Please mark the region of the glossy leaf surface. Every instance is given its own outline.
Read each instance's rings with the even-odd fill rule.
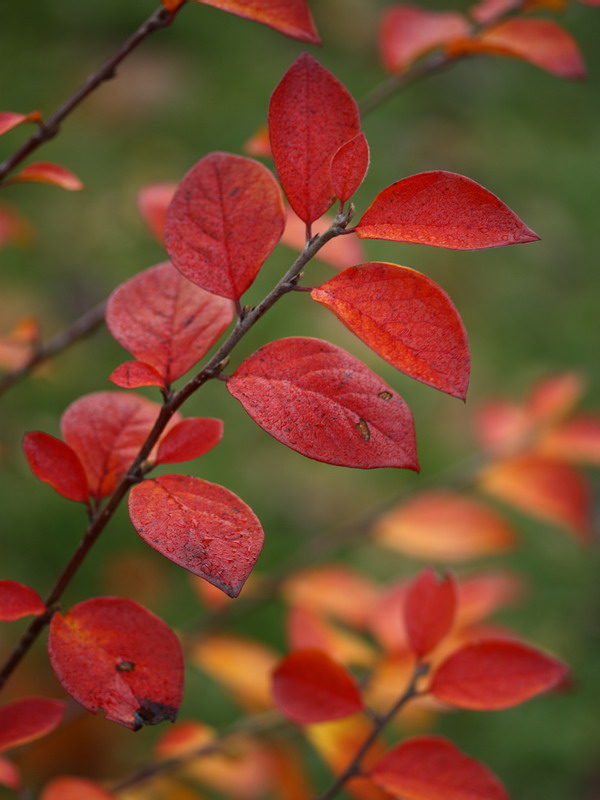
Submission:
[[[314,44],[319,44],[320,40],[314,25],[308,4],[306,0],[195,0],[200,2],[246,18],[259,22],[275,29],[281,33],[294,39]]]
[[[70,191],[77,191],[84,188],[83,184],[79,178],[73,173],[61,165],[49,162],[37,162],[28,165],[9,180],[12,182],[24,182],[26,181],[48,183],[63,189]]]
[[[193,573],[207,580],[234,598],[239,594],[259,555],[263,544],[263,530],[253,511],[234,494],[223,487],[194,477],[179,475],[165,475],[139,484],[131,490],[129,500],[129,514],[136,531],[149,545],[166,557]]]
[[[198,458],[211,449],[220,441],[223,435],[223,421],[213,418],[187,418],[175,425],[163,438],[158,447],[156,462],[160,464],[177,463]]]
[[[50,733],[59,725],[63,717],[65,709],[65,702],[43,697],[32,697],[19,700],[0,706],[0,752],[22,745],[40,738]]]
[[[362,183],[369,167],[369,148],[365,135],[361,132],[352,139],[341,146],[334,155],[331,162],[331,177],[334,193],[338,200],[343,204],[352,197]]]
[[[161,244],[164,240],[164,229],[167,210],[177,188],[177,183],[162,182],[145,186],[138,192],[137,199],[138,210],[154,236]]]
[[[430,278],[412,269],[393,264],[374,262],[347,269],[311,292],[311,297],[331,309],[346,326],[376,352],[395,367],[416,379],[459,398],[465,399],[470,373],[470,358],[466,332],[460,316],[446,293]]]
[[[428,567],[407,588],[404,603],[404,618],[409,646],[419,659],[434,649],[451,630],[455,617],[457,601],[457,592],[454,579],[448,574],[439,582],[434,571]]]
[[[97,783],[80,777],[64,776],[59,776],[52,779],[44,788],[39,800],[116,800],[116,795],[110,793]]]
[[[226,384],[230,393],[239,400],[253,420],[280,442],[308,457],[327,463],[359,468],[396,467],[418,470],[412,414],[400,396],[352,355],[326,341],[300,337],[272,341],[244,361]]]
[[[394,183],[378,195],[357,224],[356,233],[360,238],[379,239],[414,243],[461,250],[479,249],[534,241],[540,238],[521,221],[519,217],[491,192],[465,176],[445,171],[432,171],[417,174]]]
[[[134,601],[116,597],[100,597],[80,602],[64,615],[56,612],[50,626],[49,653],[52,666],[63,687],[84,707],[95,714],[102,707],[107,718],[134,730],[166,720],[174,721],[181,701],[183,685],[183,657],[177,637],[163,621]]]
[[[37,593],[29,587],[21,583],[11,580],[0,580],[0,621],[13,621],[26,616],[43,614],[46,609],[45,604]]]
[[[165,245],[174,265],[185,277],[205,290],[230,299],[238,299],[253,282],[262,265],[281,237],[284,225],[283,203],[279,186],[270,171],[260,163],[251,159],[226,153],[214,152],[201,159],[182,179],[167,212],[165,228]]]
[[[25,435],[23,445],[24,452],[32,472],[41,480],[52,486],[58,493],[67,498],[79,502],[86,502],[89,494],[88,485],[83,465],[75,452],[69,445],[54,437],[42,432],[30,432]]]
[[[272,153],[279,178],[289,202],[296,214],[308,225],[323,215],[333,202],[334,194],[330,171],[331,159],[339,148],[360,133],[360,124],[357,104],[350,94],[334,75],[308,54],[304,53],[291,66],[273,93],[270,103],[268,122]]]

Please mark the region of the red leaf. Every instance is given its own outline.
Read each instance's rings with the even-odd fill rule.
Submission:
[[[242,148],[247,155],[254,157],[272,158],[268,129],[267,125],[260,125],[249,139],[245,141]]]
[[[312,298],[331,309],[346,326],[376,352],[396,368],[416,379],[457,397],[465,399],[470,373],[470,359],[467,338],[462,320],[447,294],[431,279],[412,269],[392,264],[375,262],[348,269],[311,292]]]
[[[203,290],[185,278],[168,262],[155,266],[140,273],[118,287],[109,298],[106,311],[106,319],[110,332],[118,342],[138,359],[153,367],[168,384],[180,377],[199,361],[219,338],[231,321],[233,315],[232,304]]]
[[[0,135],[4,134],[22,123],[33,121],[38,122],[41,120],[41,115],[39,111],[35,111],[28,114],[23,114],[15,112],[0,112]]]
[[[573,411],[584,394],[585,388],[585,381],[582,375],[575,371],[567,371],[547,376],[537,381],[532,387],[525,406],[527,412],[532,419],[532,425],[537,426],[548,425],[557,422]]]
[[[262,265],[281,237],[284,225],[283,203],[279,187],[270,171],[260,163],[245,157],[216,152],[205,156],[184,176],[169,207],[165,228],[165,245],[174,265],[185,277],[209,292],[237,300],[253,282]]]
[[[520,220],[518,216],[493,194],[479,184],[464,176],[444,171],[431,171],[414,175],[394,183],[377,196],[356,227],[356,233],[360,238],[379,239],[415,243],[460,250],[479,249],[535,241],[540,238]]]
[[[89,493],[87,481],[83,466],[77,454],[69,445],[54,437],[42,432],[30,432],[25,435],[23,443],[24,452],[32,472],[41,480],[49,484],[61,495],[77,502],[87,502]]]
[[[39,595],[31,588],[21,583],[11,580],[0,580],[0,621],[13,621],[26,616],[43,614],[46,609],[45,605]]]
[[[137,204],[141,215],[156,239],[162,243],[164,239],[164,230],[166,214],[169,205],[177,188],[177,184],[164,182],[153,184],[144,187],[138,192],[137,199]]]
[[[5,786],[15,792],[18,792],[22,786],[21,776],[18,768],[15,764],[6,758],[0,757],[0,786]]]
[[[331,164],[331,176],[333,189],[336,196],[342,204],[351,198],[362,183],[369,167],[369,147],[365,136],[362,132],[341,146],[334,154]]]
[[[77,191],[83,189],[84,186],[80,179],[72,172],[58,164],[47,162],[37,162],[28,165],[17,174],[10,179],[10,182],[20,182],[27,181],[47,183],[51,184],[69,191]]]
[[[320,44],[320,40],[310,13],[306,0],[195,0],[200,2],[249,19],[259,22],[275,29],[281,33],[294,39],[315,44]]]
[[[600,465],[600,417],[589,415],[584,416],[577,416],[543,435],[538,445],[540,452],[546,456],[562,460]]]
[[[450,631],[454,622],[457,602],[457,591],[454,579],[449,574],[439,583],[433,570],[429,568],[422,572],[408,587],[404,603],[404,619],[410,648],[420,658],[435,648]]]
[[[293,652],[281,661],[273,672],[273,693],[275,702],[280,711],[288,718],[300,724],[307,724],[335,720],[351,715],[363,709],[363,703],[360,691],[354,679],[347,670],[323,652],[316,649],[301,649]]]
[[[365,255],[363,246],[356,236],[338,236],[328,241],[316,254],[314,258],[338,269],[345,269],[349,265],[359,263],[363,260]],[[306,226],[298,216],[288,207],[286,217],[286,224],[282,238],[281,243],[298,252],[302,251],[306,244]],[[333,216],[326,214],[315,222],[312,226],[312,235],[324,233],[330,227],[334,220]]]
[[[234,494],[225,488],[194,477],[179,475],[165,475],[152,480],[147,480],[132,488],[129,499],[129,512],[132,523],[138,533],[148,544],[167,558],[208,581],[233,597],[239,594],[260,553],[263,542],[263,530],[253,511]]]
[[[300,337],[292,337],[267,344],[243,362],[227,383],[228,391],[237,398],[254,421],[280,442],[310,458],[327,463],[366,469],[387,466],[418,470],[413,421],[410,411],[400,396],[356,358],[340,348],[322,340]]]
[[[388,8],[382,16],[379,31],[379,48],[384,68],[391,73],[404,71],[413,61],[431,50],[457,38],[468,36],[470,28],[468,21],[460,13],[430,11],[411,5],[395,5]]]
[[[439,667],[432,677],[429,692],[440,700],[459,707],[480,710],[499,710],[517,705],[544,691],[551,689],[563,680],[568,670],[566,665],[534,649],[514,641],[489,639],[469,644],[449,656]]]
[[[183,685],[183,657],[177,637],[162,620],[134,601],[116,597],[98,597],[78,603],[65,615],[56,612],[50,625],[49,652],[51,664],[61,684],[80,704],[93,713],[103,707],[106,718],[134,730],[166,720],[174,721],[181,701]]]
[[[14,701],[0,707],[0,752],[13,748],[40,738],[50,733],[59,725],[63,717],[65,709],[65,703],[57,700],[41,697],[35,697]]]
[[[519,6],[521,0],[479,0],[470,10],[470,14],[475,21],[482,25],[485,25],[492,22],[500,17],[504,16],[507,12],[511,11]]]
[[[180,422],[169,431],[159,444],[156,460],[157,464],[177,463],[198,458],[211,449],[220,441],[223,435],[223,423],[220,419],[208,418],[188,418]]]
[[[40,800],[116,800],[116,795],[110,793],[98,784],[89,780],[77,777],[65,776],[59,776],[54,778],[45,786],[40,798]]]
[[[269,110],[269,131],[273,156],[278,175],[290,204],[297,215],[308,225],[319,218],[333,204],[334,192],[330,172],[331,159],[340,147],[358,134],[360,130],[359,112],[356,102],[338,79],[307,53],[303,53],[288,70],[272,95]]]
[[[147,386],[156,386],[161,388],[165,388],[165,380],[155,368],[144,362],[140,361],[127,361],[116,368],[109,376],[110,381],[121,388],[132,389]]]
[[[437,736],[423,736],[406,740],[386,753],[370,772],[371,777],[380,787],[407,800],[508,800],[508,795],[496,776],[483,765],[464,754],[449,741]]]

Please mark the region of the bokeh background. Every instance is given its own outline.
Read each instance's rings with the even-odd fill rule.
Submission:
[[[522,397],[535,378],[564,368],[581,370],[590,382],[584,405],[599,409],[600,253],[600,19],[598,10],[573,2],[561,19],[579,42],[591,75],[585,83],[565,82],[524,63],[502,58],[472,59],[409,87],[363,119],[372,154],[369,176],[355,199],[359,211],[388,183],[418,171],[443,168],[468,175],[501,196],[543,239],[539,244],[466,253],[380,242],[366,243],[368,259],[393,261],[424,271],[445,288],[463,315],[473,352],[472,382],[467,405],[398,374],[352,337],[327,311],[300,294],[288,298],[257,326],[233,360],[235,364],[265,341],[288,334],[324,337],[358,355],[405,396],[416,418],[422,476],[392,470],[354,471],[311,462],[273,441],[249,420],[221,384],[210,386],[186,405],[187,415],[221,416],[227,431],[221,446],[184,470],[227,486],[251,505],[263,522],[267,541],[257,569],[266,574],[304,544],[392,496],[456,475],[477,447],[471,432],[474,410],[490,395]],[[149,182],[176,181],[201,157],[214,149],[240,153],[245,142],[265,120],[270,93],[300,51],[308,48],[360,99],[385,78],[377,56],[376,31],[383,0],[314,0],[311,5],[324,45],[320,50],[285,38],[268,28],[191,2],[171,28],[153,36],[67,121],[61,134],[38,155],[71,168],[86,184],[82,194],[31,184],[6,187],[1,195],[31,220],[34,231],[26,245],[0,251],[0,334],[26,315],[36,315],[46,336],[58,331],[136,272],[164,259],[164,252],[147,230],[136,208],[136,192]],[[541,646],[558,653],[573,666],[573,687],[569,693],[496,714],[463,713],[445,716],[435,727],[497,772],[514,798],[556,800],[600,798],[600,600],[597,548],[583,549],[555,527],[506,511],[521,531],[519,550],[488,565],[512,567],[523,576],[528,588],[524,602],[499,618]],[[0,398],[1,575],[22,581],[45,593],[80,537],[84,524],[83,511],[32,478],[19,447],[25,430],[43,430],[58,436],[60,413],[80,394],[112,388],[106,376],[128,356],[103,329]],[[4,1],[0,26],[0,109],[49,113],[153,11],[151,0],[85,0],[31,0],[27,4]],[[190,626],[204,611],[185,574],[142,545],[122,508],[65,596],[67,606],[96,593],[138,596],[175,627]],[[63,737],[31,748],[21,757],[35,777],[78,769],[105,779],[142,760],[157,732],[149,729],[134,736],[101,720],[75,721]],[[220,726],[236,717],[236,705],[207,678],[190,668],[183,714]],[[342,557],[384,581],[415,572],[418,562],[374,550],[365,542],[346,547]],[[275,601],[237,619],[234,628],[283,648],[282,606]],[[36,689],[58,694],[40,645],[6,690],[8,699]],[[244,300],[255,301],[290,262],[294,253],[281,245]],[[21,127],[0,139],[0,158],[17,147],[28,131]],[[0,631],[0,648],[8,649],[20,625]],[[311,283],[332,273],[315,265]],[[460,7],[430,2],[428,8]]]

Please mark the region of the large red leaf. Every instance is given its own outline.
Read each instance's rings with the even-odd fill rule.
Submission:
[[[203,290],[185,278],[168,262],[143,271],[120,286],[109,297],[106,312],[106,321],[110,331],[116,340],[139,360],[153,367],[160,374],[167,385],[185,373],[204,356],[232,320],[233,311],[231,302]]]
[[[333,156],[331,164],[331,176],[334,193],[342,204],[351,198],[360,186],[368,170],[370,157],[368,144],[365,135],[361,132],[340,147]]]
[[[84,188],[83,184],[79,178],[73,173],[61,165],[49,162],[37,162],[28,165],[10,179],[13,182],[24,182],[26,181],[48,183],[69,191],[77,191]]]
[[[165,227],[165,243],[167,251],[177,269],[192,282],[212,293],[237,300],[253,282],[262,265],[281,237],[285,217],[280,189],[271,172],[260,163],[246,157],[216,152],[201,159],[183,178],[168,209]]]
[[[260,426],[280,442],[310,458],[332,464],[366,469],[387,466],[418,470],[413,420],[410,411],[400,396],[355,357],[328,342],[311,338],[293,337],[268,343],[243,362],[226,384],[230,393],[240,401],[247,412]]]
[[[183,420],[173,427],[163,438],[158,447],[156,462],[160,464],[177,463],[194,459],[199,457],[214,447],[221,439],[223,435],[223,421],[213,418],[189,418]]]
[[[250,508],[226,488],[194,477],[179,475],[165,475],[152,480],[146,480],[132,489],[129,499],[129,514],[136,531],[148,544],[163,555],[196,575],[206,579],[232,597],[239,594],[259,555],[263,544],[263,531],[259,521]]]
[[[45,736],[56,728],[61,722],[65,709],[65,703],[57,700],[41,697],[34,697],[17,700],[0,707],[0,752],[13,748]]]
[[[419,659],[434,649],[451,630],[455,617],[457,601],[457,591],[454,579],[448,574],[439,583],[433,570],[429,568],[422,572],[408,587],[404,602],[404,619],[409,646]]]
[[[310,224],[324,214],[333,203],[334,193],[330,172],[331,159],[340,147],[358,134],[360,130],[359,112],[356,102],[337,78],[307,53],[303,53],[290,68],[274,91],[270,102],[268,122],[272,153],[281,183],[291,206],[295,212],[306,224]]]
[[[23,443],[24,452],[33,473],[41,480],[52,486],[58,493],[67,498],[79,502],[87,502],[89,493],[87,480],[83,466],[75,451],[67,444],[60,440],[43,432],[30,432],[25,435]]]
[[[106,718],[134,730],[166,720],[174,721],[181,701],[183,685],[183,655],[177,637],[162,620],[134,601],[116,597],[98,597],[78,603],[65,615],[56,612],[50,624],[49,653],[52,666],[63,687],[85,708],[94,713],[103,707]]]
[[[405,800],[508,800],[508,794],[494,774],[483,765],[462,753],[452,742],[437,736],[423,736],[406,740],[389,751],[376,764],[369,774],[380,787]]]
[[[273,673],[273,694],[276,705],[285,716],[300,724],[306,724],[329,721],[342,718],[362,710],[363,703],[360,691],[354,679],[346,669],[320,650],[308,648],[294,651],[281,661]]]
[[[393,240],[461,250],[479,249],[535,241],[540,239],[521,219],[498,198],[478,183],[462,175],[444,171],[432,171],[413,175],[394,183],[378,195],[357,224],[356,233],[360,238]]]
[[[438,699],[456,706],[478,710],[499,710],[517,705],[544,691],[552,688],[561,682],[567,673],[566,665],[530,647],[513,641],[489,639],[469,644],[449,656],[439,667],[432,677],[429,692]]]
[[[59,776],[54,778],[45,786],[41,795],[40,800],[116,800],[116,795],[110,793],[98,784],[84,778],[68,776]]]
[[[315,44],[320,44],[320,40],[317,32],[306,0],[195,0],[200,2],[249,19],[265,24],[294,39]]]
[[[412,269],[393,264],[374,262],[347,269],[311,292],[312,298],[331,309],[347,327],[393,366],[414,378],[457,397],[465,399],[470,373],[470,358],[466,332],[460,316],[446,293],[430,278]]]
[[[13,621],[26,616],[43,614],[46,609],[45,605],[39,595],[31,588],[21,583],[11,580],[0,580],[0,621]]]

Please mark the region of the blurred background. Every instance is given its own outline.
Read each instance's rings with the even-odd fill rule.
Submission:
[[[254,424],[218,382],[190,400],[184,413],[224,418],[226,435],[217,449],[182,469],[232,489],[254,509],[264,526],[267,541],[256,570],[267,574],[302,545],[400,494],[455,479],[478,447],[472,433],[474,411],[490,396],[523,398],[535,378],[564,369],[577,369],[589,380],[584,404],[590,411],[600,407],[600,269],[600,59],[598,10],[573,2],[560,20],[579,42],[590,74],[587,82],[565,82],[528,64],[505,58],[470,59],[405,89],[363,119],[371,150],[371,170],[354,201],[360,213],[387,184],[416,172],[440,168],[465,174],[497,194],[542,237],[538,244],[465,253],[383,242],[365,243],[366,260],[392,261],[427,273],[449,293],[465,321],[472,351],[472,382],[466,405],[401,375],[353,338],[327,310],[298,292],[281,303],[253,331],[233,358],[234,366],[263,343],[280,336],[306,335],[324,338],[355,353],[405,397],[415,416],[422,475],[391,470],[353,471],[312,462],[278,444]],[[32,223],[24,242],[0,250],[0,337],[27,315],[36,316],[45,337],[57,333],[123,281],[166,257],[138,214],[135,196],[148,183],[179,180],[198,159],[214,149],[237,153],[266,118],[270,93],[298,54],[308,48],[359,100],[384,79],[376,47],[378,17],[387,4],[380,0],[313,0],[311,5],[324,47],[307,47],[258,24],[191,2],[171,28],[153,35],[65,124],[61,134],[34,157],[61,163],[83,179],[85,191],[73,194],[47,185],[25,184],[3,188],[2,197]],[[528,591],[521,604],[498,618],[541,647],[557,653],[574,668],[570,692],[496,714],[448,714],[434,726],[469,754],[484,761],[502,778],[513,798],[555,800],[600,798],[600,691],[600,604],[597,547],[585,549],[556,528],[509,510],[505,513],[520,530],[519,547],[508,555],[457,568],[461,575],[482,566],[509,567],[522,575]],[[59,418],[67,405],[84,393],[112,389],[107,375],[128,356],[103,328],[0,397],[0,484],[2,488],[2,574],[46,592],[82,534],[84,513],[32,477],[22,455],[21,438],[28,429],[59,435]],[[4,4],[0,26],[0,110],[49,113],[155,9],[149,0],[34,1]],[[120,594],[140,599],[176,628],[193,625],[204,610],[186,575],[139,542],[122,508],[65,596],[66,607],[93,594]],[[74,721],[70,736],[30,748],[22,757],[36,781],[56,772],[75,771],[74,760],[100,779],[113,778],[143,758],[157,732],[149,729],[134,736],[101,720]],[[237,715],[235,704],[206,677],[190,667],[183,713],[219,727]],[[344,559],[384,582],[416,572],[420,562],[372,548],[365,539],[342,550]],[[281,605],[275,600],[236,620],[234,628],[284,649]],[[40,645],[8,687],[7,698],[45,691],[60,696]],[[295,256],[280,245],[243,300],[256,302]],[[29,131],[21,126],[0,139],[0,160],[17,148]],[[0,632],[0,648],[8,651],[21,623]],[[307,279],[314,285],[333,272],[316,264]],[[430,9],[468,8],[428,2]],[[588,475],[598,490],[598,472]]]

